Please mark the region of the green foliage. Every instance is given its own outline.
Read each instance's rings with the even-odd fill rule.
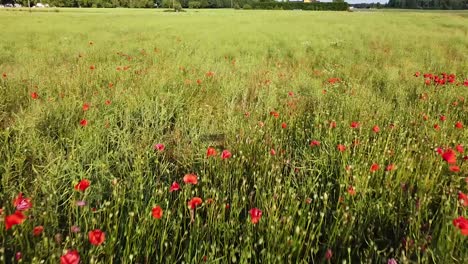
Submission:
[[[198,1],[190,1],[188,6],[190,7],[188,8],[195,9],[201,8],[201,3]]]
[[[344,2],[330,2],[332,3],[326,2],[309,3],[297,2],[254,2],[251,4],[253,9],[274,9],[293,10],[297,9],[308,10],[323,10],[342,11],[346,11],[348,8],[348,4]]]
[[[242,8],[246,10],[252,9],[252,6],[248,4],[244,4]]]

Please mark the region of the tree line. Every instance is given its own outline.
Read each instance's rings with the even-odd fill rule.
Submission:
[[[418,9],[444,9],[448,10],[453,9],[468,9],[468,0],[390,0],[386,6],[387,7],[395,8]]]

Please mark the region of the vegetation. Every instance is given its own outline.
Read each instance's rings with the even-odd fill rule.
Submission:
[[[398,8],[403,8],[414,9],[418,8],[427,9],[468,9],[468,0],[389,0],[387,7]]]
[[[376,12],[372,13],[215,10],[190,10],[180,13],[151,10],[63,8],[58,12],[0,12],[2,31],[0,53],[0,262],[47,263],[244,263],[421,263],[468,263],[468,170],[467,143],[468,103],[467,15],[462,12]]]

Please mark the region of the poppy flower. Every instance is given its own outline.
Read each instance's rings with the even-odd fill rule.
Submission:
[[[459,192],[458,195],[458,199],[463,206],[466,207],[468,206],[468,196],[462,192]]]
[[[26,216],[20,211],[18,210],[14,212],[16,213],[6,216],[5,221],[6,230],[9,230],[12,226],[20,224],[24,222],[26,218]]]
[[[176,182],[174,181],[170,187],[169,192],[172,192],[180,190],[180,185]]]
[[[353,128],[359,128],[360,127],[360,123],[355,121],[351,122],[351,123],[350,127]]]
[[[88,233],[88,237],[89,241],[92,245],[98,246],[104,242],[105,240],[105,233],[99,229],[94,229],[96,230],[93,230]]]
[[[82,119],[80,122],[80,124],[83,128],[84,127],[88,125],[88,121],[86,119]]]
[[[376,171],[380,168],[378,164],[374,163],[373,163],[370,168],[371,173],[372,172],[375,172]]]
[[[13,201],[13,205],[15,206],[18,211],[25,211],[31,208],[32,208],[31,198],[25,198],[23,197],[23,193],[19,193],[18,197]]]
[[[214,76],[214,72],[210,71],[209,70],[206,74],[207,77],[213,77]]]
[[[251,208],[253,209],[249,210],[250,218],[251,216],[251,221],[253,224],[257,224],[261,218],[262,214],[262,211],[260,209],[256,208]]]
[[[163,215],[163,211],[161,207],[158,205],[152,208],[152,214],[153,218],[157,219],[161,219],[162,215]]]
[[[309,145],[312,147],[316,146],[320,146],[320,142],[316,140],[312,140]]]
[[[423,118],[426,122],[427,121],[429,117],[427,116],[429,115],[423,114]]]
[[[452,164],[456,163],[456,156],[455,152],[451,149],[447,149],[444,153],[443,151],[442,157],[448,164]]]
[[[453,165],[454,166],[450,166],[449,169],[450,171],[455,172],[459,172],[460,170],[459,166]]]
[[[434,126],[433,126],[435,130],[440,130],[440,126],[438,124],[434,124]]]
[[[283,122],[281,126],[284,130],[287,126],[287,124]]]
[[[228,159],[232,157],[232,155],[230,151],[228,150],[223,150],[221,156],[222,159]]]
[[[86,179],[82,179],[80,182],[75,185],[74,189],[77,190],[84,192],[90,185],[90,181]]]
[[[414,75],[414,77],[419,77],[420,76],[420,72],[415,72]]]
[[[346,146],[342,145],[343,144],[339,144],[338,143],[337,148],[340,152],[344,152],[346,150]]]
[[[196,185],[198,181],[197,178],[198,177],[194,174],[186,174],[183,178],[184,183],[189,184],[191,184]]]
[[[464,81],[464,86],[468,86],[468,79]]]
[[[216,149],[212,147],[208,147],[206,154],[207,158],[208,157],[216,156],[217,154]]]
[[[258,125],[260,128],[263,127],[264,127],[264,122],[260,121],[259,120]]]
[[[333,84],[338,83],[342,80],[339,78],[329,78],[328,81],[329,84]]]
[[[34,236],[38,236],[43,233],[44,228],[43,226],[37,226],[33,228],[33,234]]]
[[[376,133],[380,132],[380,129],[378,125],[375,125],[372,130],[373,130],[374,133]]]
[[[31,98],[35,100],[39,98],[37,97],[39,97],[37,92],[32,92],[31,94]]]
[[[389,164],[388,166],[387,164],[386,171],[391,171],[395,169],[395,165],[393,164]]]
[[[94,64],[93,66],[92,64],[90,67],[90,70],[94,70],[95,68]]]
[[[430,85],[431,84],[431,80],[430,79],[426,79],[425,82],[426,85]]]
[[[463,127],[463,125],[459,120],[457,123],[456,121],[455,128],[460,129],[464,128]]]
[[[165,145],[161,143],[156,144],[154,145],[154,149],[160,152],[164,151],[165,147]]]
[[[110,105],[111,103],[111,101],[110,100],[106,100],[105,103],[105,105]]]
[[[276,152],[273,148],[272,150],[271,148],[270,153],[272,156],[276,155]]]
[[[325,258],[326,260],[330,260],[332,258],[333,254],[333,253],[331,249],[327,249],[326,253],[325,254]]]
[[[196,79],[198,80],[196,81],[198,85],[201,85],[202,81],[200,79]]]
[[[442,115],[439,117],[440,121],[445,121],[446,120],[446,116]]]
[[[353,186],[349,186],[347,190],[347,193],[351,196],[357,195],[356,194],[356,192],[354,187]]]
[[[331,121],[329,125],[330,128],[336,128],[337,125],[335,121]]]
[[[250,117],[251,113],[250,115],[250,112],[246,111],[244,114],[244,115],[246,118]]]
[[[82,107],[83,111],[88,111],[90,106],[88,103],[84,103]]]
[[[290,91],[288,92],[288,96],[293,97],[294,96],[294,92]]]
[[[202,199],[198,197],[194,197],[189,201],[188,202],[188,207],[192,208],[190,209],[194,209],[198,206],[201,205],[203,201],[202,200]]]
[[[271,110],[270,115],[276,118],[277,118],[281,115],[276,111],[272,111]]]
[[[71,232],[76,233],[80,232],[80,228],[79,227],[74,225],[75,226],[73,226],[70,228]]]
[[[22,259],[22,253],[21,252],[17,252],[15,255],[15,259],[18,261]]]
[[[459,144],[455,147],[457,151],[457,152],[461,153],[465,152],[464,151],[463,145]]]
[[[84,201],[77,201],[76,204],[77,206],[82,207],[86,205],[86,202]]]
[[[61,256],[60,260],[60,264],[79,264],[80,260],[80,257],[78,251],[74,250],[68,250],[66,254],[62,256]]]
[[[468,235],[468,219],[467,219],[462,216],[461,216],[456,219],[453,220],[453,225],[458,228],[459,228],[462,234],[466,236]]]
[[[5,78],[7,78],[7,74],[6,73],[2,73],[2,77]]]

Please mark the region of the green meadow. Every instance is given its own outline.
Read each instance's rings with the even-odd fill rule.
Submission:
[[[232,10],[188,10],[176,13],[155,9],[47,9],[31,12],[0,9],[0,261],[7,263],[390,263],[468,263],[468,129],[468,12],[335,12]]]

